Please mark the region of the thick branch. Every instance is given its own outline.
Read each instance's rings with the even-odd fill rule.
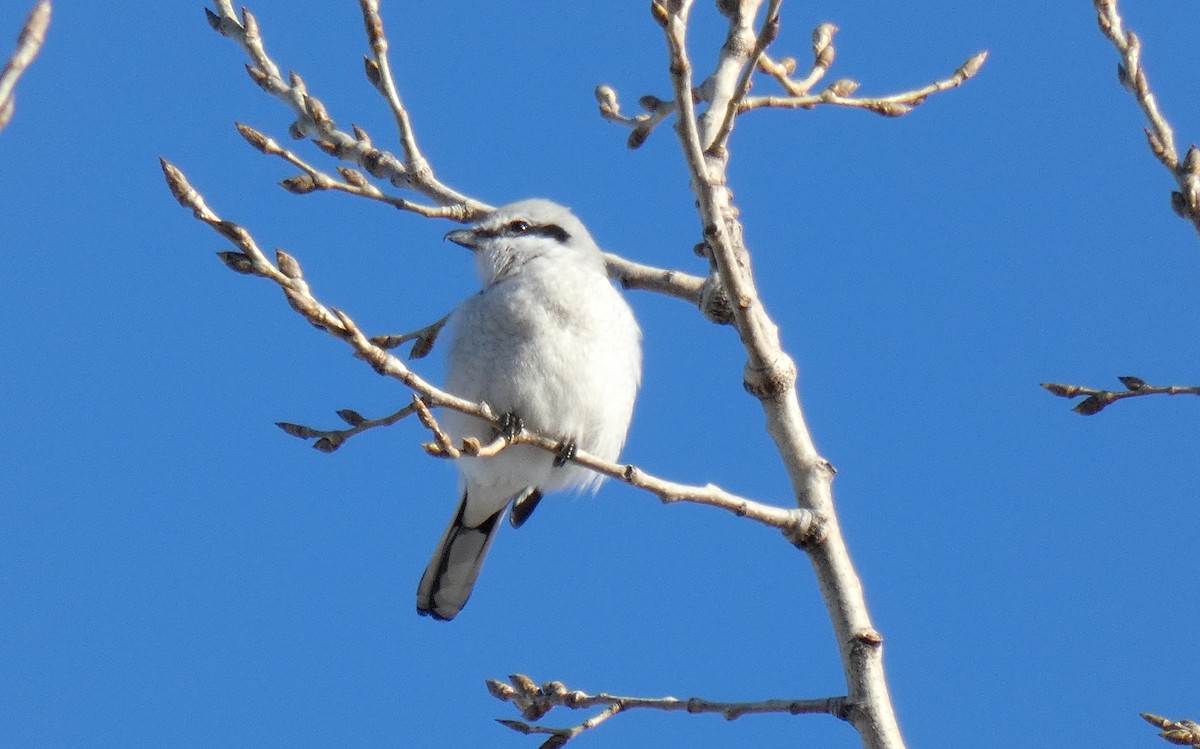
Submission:
[[[1145,132],[1151,152],[1172,174],[1181,189],[1171,193],[1171,205],[1177,214],[1193,223],[1196,230],[1200,233],[1200,150],[1193,144],[1180,162],[1174,131],[1162,113],[1141,62],[1141,40],[1133,31],[1125,29],[1117,7],[1117,0],[1094,0],[1099,25],[1102,31],[1121,55],[1122,61],[1118,66],[1118,80],[1134,97],[1149,123]]]
[[[622,712],[635,709],[649,709],[669,712],[706,713],[719,714],[727,720],[734,720],[748,714],[826,714],[839,716],[845,711],[845,697],[837,697],[797,700],[766,700],[754,702],[722,702],[693,697],[686,700],[668,696],[657,698],[619,696],[602,693],[592,695],[576,690],[569,690],[562,682],[554,681],[539,686],[526,675],[515,674],[509,677],[509,684],[496,680],[487,680],[488,691],[496,698],[511,703],[519,709],[526,720],[533,721],[539,719],[556,707],[587,709],[602,707],[602,711],[581,723],[569,728],[551,728],[514,720],[499,720],[503,725],[524,734],[543,734],[551,737],[541,745],[543,749],[561,746],[585,731]]]
[[[761,401],[768,429],[788,470],[799,508],[808,510],[827,524],[819,541],[805,546],[822,590],[840,648],[848,692],[848,718],[858,730],[865,746],[877,749],[904,746],[892,708],[882,665],[882,639],[871,623],[861,585],[849,557],[834,511],[831,489],[833,469],[818,453],[803,417],[795,387],[797,369],[789,356],[782,350],[777,329],[759,299],[742,230],[726,181],[728,151],[708,148],[722,122],[711,118],[697,118],[693,108],[691,66],[686,50],[687,21],[692,2],[685,0],[679,3],[655,3],[655,14],[665,31],[678,119],[676,128],[688,166],[709,253],[731,300],[735,322],[747,352],[745,379],[747,390]],[[730,7],[730,38],[747,35],[747,20],[756,16],[761,0],[742,0]],[[721,55],[732,55],[753,45],[727,41]],[[710,91],[711,100],[735,100],[736,91]],[[735,87],[737,76],[727,76],[713,85]]]
[[[1150,395],[1200,395],[1200,386],[1152,386],[1136,376],[1123,376],[1118,378],[1127,389],[1120,391],[1113,391],[1059,383],[1041,383],[1041,387],[1056,396],[1067,398],[1087,396],[1082,400],[1071,409],[1082,415],[1092,415],[1098,413],[1106,407],[1119,400]]]
[[[51,0],[41,0],[34,7],[27,18],[18,37],[16,49],[0,73],[0,130],[3,130],[11,119],[15,105],[13,90],[17,81],[36,57],[43,44],[51,18]]]

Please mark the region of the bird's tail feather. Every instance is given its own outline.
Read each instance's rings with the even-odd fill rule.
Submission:
[[[465,526],[463,520],[468,498],[465,493],[458,510],[439,543],[420,581],[417,593],[417,612],[443,621],[453,619],[465,604],[471,593],[507,505],[474,528]]]

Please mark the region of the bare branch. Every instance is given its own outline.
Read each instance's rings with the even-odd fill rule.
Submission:
[[[701,302],[701,295],[706,279],[679,271],[640,264],[610,253],[604,253],[608,275],[627,289],[637,289],[654,291],[686,301],[698,306]]]
[[[570,460],[603,475],[626,483],[654,494],[665,504],[684,502],[711,506],[780,530],[795,544],[803,545],[819,538],[825,530],[813,514],[799,510],[789,510],[765,504],[733,494],[713,484],[698,486],[677,483],[656,477],[631,464],[618,464],[603,460],[577,449]],[[533,433],[523,429],[510,438],[498,438],[485,446],[467,440],[460,446],[452,445],[447,434],[441,429],[431,412],[421,415],[422,423],[434,434],[435,442],[424,445],[425,449],[435,456],[456,458],[463,454],[490,458],[512,445],[531,445],[556,454],[560,453],[563,445],[561,440]]]
[[[278,66],[266,52],[255,15],[244,9],[240,21],[234,12],[231,0],[215,0],[216,12],[206,9],[210,27],[239,44],[252,61],[247,69],[255,83],[288,106],[297,116],[289,130],[295,138],[313,138],[327,154],[356,164],[377,178],[388,180],[395,187],[414,190],[444,208],[433,215],[463,222],[477,220],[491,211],[492,206],[458,192],[439,182],[419,150],[394,86],[386,60],[386,39],[379,48],[372,44],[377,57],[368,66],[368,74],[373,84],[383,92],[389,87],[394,97],[386,95],[401,126],[402,146],[406,149],[402,160],[389,152],[375,148],[366,132],[355,126],[352,134],[338,129],[322,102],[309,92],[300,76],[292,72],[285,81]],[[378,19],[377,4],[369,0],[361,0],[369,33],[372,29],[382,36],[382,24]],[[429,213],[429,207],[396,199],[384,199],[390,204],[425,215]],[[378,200],[383,198],[365,193],[359,193]],[[371,69],[378,75],[370,76]]]
[[[376,419],[371,419],[363,417],[355,411],[348,409],[338,411],[339,417],[350,424],[350,428],[338,430],[323,430],[303,425],[286,422],[275,422],[286,433],[301,439],[315,439],[313,448],[328,453],[336,450],[349,439],[358,434],[375,428],[389,426],[413,414],[417,410],[414,405],[410,404],[387,416]]]
[[[741,105],[740,112],[763,108],[810,109],[819,105],[831,105],[863,109],[887,116],[902,116],[921,104],[932,94],[958,87],[975,75],[986,60],[988,54],[985,50],[974,55],[956,69],[952,75],[917,89],[881,97],[852,97],[860,84],[846,79],[836,81],[816,95],[807,93],[810,86],[816,82],[815,73],[823,74],[824,69],[816,65],[807,78],[799,82],[790,82],[786,76],[786,66],[768,61],[762,67],[780,82],[788,81],[784,88],[804,93],[794,93],[787,96],[766,96],[746,98]],[[833,50],[831,40],[826,49]]]
[[[561,439],[522,430],[513,438],[482,446],[453,446],[438,426],[429,408],[445,407],[480,418],[500,428],[500,418],[485,404],[468,401],[434,386],[409,369],[401,360],[367,337],[344,311],[322,305],[311,292],[296,258],[278,249],[275,263],[270,262],[247,230],[237,224],[221,219],[207,204],[178,168],[162,159],[164,174],[174,197],[195,216],[238,247],[238,251],[221,253],[221,259],[236,272],[263,277],[279,285],[289,304],[315,326],[346,342],[380,374],[397,380],[421,397],[411,406],[438,440],[430,452],[456,458],[459,452],[484,457],[496,454],[510,444],[527,444],[558,455],[562,447]],[[692,486],[660,479],[633,465],[612,463],[578,449],[570,460],[594,471],[651,492],[664,503],[687,502],[715,507],[782,531],[791,542],[804,545],[818,539],[824,531],[823,523],[811,512],[781,508],[732,494],[714,485]],[[297,426],[297,430],[281,427],[297,436],[323,437],[317,430]]]
[[[883,673],[882,638],[873,626],[834,511],[831,486],[834,469],[816,450],[796,394],[796,365],[780,345],[778,330],[759,298],[741,225],[727,183],[729,153],[725,147],[739,112],[765,105],[747,96],[755,71],[766,70],[794,99],[806,97],[834,61],[833,26],[820,26],[814,36],[814,65],[803,80],[791,80],[796,64],[769,60],[765,52],[777,34],[779,0],[771,0],[759,31],[753,25],[765,0],[720,0],[716,6],[729,19],[729,31],[712,73],[697,86],[687,51],[687,22],[694,0],[651,0],[652,15],[664,30],[669,56],[672,99],[647,96],[638,101],[646,114],[623,115],[614,89],[603,85],[595,91],[602,116],[630,128],[629,146],[636,147],[672,112],[699,209],[703,241],[696,249],[711,263],[707,279],[644,266],[607,255],[609,273],[629,288],[652,289],[693,302],[711,319],[735,323],[746,349],[745,386],[761,403],[769,431],[787,468],[798,507],[789,511],[734,495],[715,486],[686,486],[654,477],[634,466],[609,463],[579,451],[571,459],[583,466],[654,493],[664,502],[688,501],[717,507],[775,528],[808,553],[827,604],[841,655],[848,697],[821,700],[757,703],[710,703],[698,701],[732,717],[761,708],[832,713],[853,723],[869,749],[903,748]],[[345,312],[323,306],[311,294],[296,261],[281,251],[270,264],[245,230],[214,215],[178,171],[164,164],[172,190],[181,203],[240,249],[220,256],[235,271],[271,278],[282,288],[290,304],[313,324],[346,341],[381,374],[398,379],[417,394],[412,407],[434,438],[425,449],[442,456],[494,455],[514,445],[532,445],[561,456],[563,444],[552,436],[500,430],[500,420],[485,404],[466,402],[427,383],[363,333]],[[445,195],[425,182],[428,165],[417,149],[410,122],[391,77],[386,42],[376,0],[360,0],[374,57],[367,60],[367,75],[391,106],[404,148],[404,160],[374,149],[359,127],[348,141],[341,138],[324,108],[293,73],[286,82],[261,49],[256,23],[248,12],[239,23],[228,0],[217,0],[219,14],[209,14],[215,28],[241,42],[255,64],[249,71],[259,85],[290,104],[298,118],[292,133],[315,138],[325,152],[356,161],[372,175],[389,178],[396,187],[415,189],[442,206]],[[978,70],[986,55],[971,57],[952,77],[890,98],[854,99],[854,82],[836,81],[820,94],[821,102],[863,107],[887,114],[903,114],[931,94],[961,84]],[[485,445],[470,439],[456,445],[434,417],[434,407],[449,408],[484,419],[498,428],[496,439]],[[298,192],[322,189],[361,190],[361,174],[343,171],[341,180],[323,174],[276,144],[273,152],[304,172],[289,185]],[[556,746],[628,708],[635,699],[596,695],[601,712],[573,729],[546,729],[513,721],[509,727],[551,735],[543,747]],[[527,677],[514,678],[514,689],[528,695],[539,689]],[[530,701],[527,721],[542,717]],[[365,159],[355,149],[370,150],[375,156]]]
[[[451,317],[447,315],[425,327],[409,333],[375,336],[371,338],[371,342],[386,350],[396,348],[410,341],[415,342],[409,354],[409,359],[413,360],[423,358],[431,351],[438,336]]]
[[[1175,721],[1152,713],[1141,713],[1141,717],[1162,730],[1158,735],[1169,743],[1180,745],[1190,746],[1194,749],[1200,749],[1200,724],[1190,720]]]
[[[602,118],[613,123],[623,125],[632,129],[627,141],[627,146],[632,149],[639,148],[645,141],[656,126],[675,111],[674,101],[665,101],[652,95],[647,95],[640,98],[639,103],[648,113],[629,117],[622,114],[620,104],[615,90],[610,85],[602,84],[596,88],[594,93]]]
[[[752,77],[768,47],[778,36],[780,25],[779,12],[782,0],[770,0],[761,28],[755,40],[753,49],[742,64],[742,69],[735,88],[724,104],[721,124],[705,149],[719,152],[725,149],[733,129],[734,121],[751,88]],[[735,39],[743,24],[753,19],[743,19],[739,14],[733,13],[731,20],[730,40]],[[726,90],[722,87],[714,86],[717,91]],[[737,59],[731,56],[732,61]]]
[[[1054,395],[1065,398],[1086,397],[1071,409],[1082,415],[1092,415],[1098,413],[1106,407],[1119,400],[1150,395],[1200,395],[1200,386],[1152,386],[1136,376],[1123,376],[1118,378],[1127,389],[1120,391],[1113,391],[1059,383],[1041,383],[1041,387]]]
[[[281,182],[281,186],[295,194],[302,194],[322,190],[335,190],[382,202],[402,210],[407,210],[428,218],[457,218],[461,212],[459,206],[430,206],[417,203],[384,193],[366,179],[361,173],[347,167],[339,167],[340,180],[309,164],[289,149],[285,148],[274,139],[247,125],[234,123],[239,132],[248,143],[264,154],[277,156],[305,172],[304,177],[292,177]]]
[[[669,712],[706,713],[719,714],[727,720],[734,720],[748,714],[825,714],[841,717],[845,714],[845,697],[837,697],[797,700],[766,700],[754,702],[719,702],[696,697],[685,699],[670,697],[651,698],[619,696],[602,693],[591,695],[581,691],[568,689],[562,682],[553,681],[539,686],[523,673],[509,676],[509,684],[496,680],[487,680],[488,692],[498,699],[513,704],[527,721],[538,720],[556,707],[575,709],[604,708],[598,713],[571,728],[551,728],[514,720],[498,720],[502,725],[523,734],[542,734],[550,737],[541,747],[560,747],[587,730],[622,712],[635,709],[649,709]]]
[[[430,166],[418,148],[409,116],[400,99],[386,55],[388,44],[379,13],[377,0],[360,0],[374,57],[367,60],[368,77],[392,107],[405,154],[403,162],[390,152],[375,148],[366,132],[356,125],[351,134],[337,129],[323,104],[308,92],[299,76],[293,72],[285,82],[279,67],[266,52],[256,17],[244,9],[242,21],[236,17],[231,0],[215,0],[216,12],[205,9],[211,27],[241,46],[253,63],[247,67],[253,80],[265,91],[286,104],[298,117],[289,130],[300,137],[311,137],[325,153],[356,164],[375,177],[388,180],[394,187],[411,189],[433,200],[438,206],[424,205],[382,192],[355,171],[340,169],[340,180],[312,166],[265,134],[240,123],[236,126],[245,139],[260,152],[280,157],[302,170],[308,179],[284,181],[285,188],[297,193],[332,190],[354,194],[427,217],[464,222],[478,220],[494,209],[491,205],[454,191],[436,180]],[[611,276],[630,289],[646,289],[698,304],[710,319],[723,323],[719,313],[713,314],[703,305],[700,293],[706,279],[678,271],[645,266],[610,254],[606,256]],[[654,107],[659,121],[673,110],[673,103],[658,102]]]
[[[1118,66],[1118,80],[1134,97],[1149,123],[1145,132],[1151,152],[1172,174],[1180,189],[1171,193],[1171,206],[1179,216],[1193,223],[1196,231],[1200,233],[1200,151],[1193,144],[1181,162],[1179,157],[1174,131],[1161,111],[1141,62],[1142,47],[1140,38],[1132,31],[1125,28],[1117,6],[1117,0],[1093,0],[1100,29],[1121,55],[1122,61]]]
[[[804,545],[817,576],[839,644],[848,691],[846,717],[857,728],[866,748],[889,749],[904,747],[892,706],[882,664],[882,637],[872,625],[861,586],[839,528],[833,504],[831,482],[835,471],[817,450],[804,419],[796,391],[796,366],[781,346],[778,330],[759,298],[742,227],[727,184],[728,150],[704,147],[715,142],[726,120],[713,116],[717,102],[736,101],[747,49],[752,51],[757,43],[747,20],[755,18],[763,0],[728,0],[717,5],[730,20],[730,31],[715,72],[699,88],[692,83],[692,65],[687,53],[686,32],[692,0],[655,0],[651,11],[664,30],[677,117],[676,128],[697,200],[705,246],[729,301],[736,328],[746,349],[745,386],[761,402],[769,432],[788,471],[799,508],[828,523],[817,542]],[[878,105],[881,112],[893,113],[972,76],[984,60],[981,53],[964,64],[951,79],[894,98],[888,106]],[[832,30],[829,39],[817,38],[814,83],[832,61]],[[846,101],[854,90],[842,81],[829,86],[830,96]],[[696,114],[695,103],[703,97],[714,104],[702,115]]]
[[[755,0],[750,13],[745,2],[728,2],[727,14],[730,19],[730,31],[714,73],[691,92],[692,105],[710,102],[700,119],[720,117],[720,125],[713,132],[711,123],[704,129],[713,133],[704,150],[723,148],[731,132],[735,115],[761,108],[811,109],[821,104],[863,109],[887,116],[902,116],[921,104],[932,94],[957,87],[974,76],[986,61],[987,51],[980,52],[968,59],[948,77],[909,91],[878,97],[854,97],[860,83],[847,79],[838,79],[817,94],[809,93],[829,70],[836,56],[833,38],[838,29],[831,23],[820,24],[813,32],[813,65],[803,79],[792,79],[797,67],[796,59],[788,57],[776,62],[765,53],[778,34],[780,0],[770,0],[759,33],[752,34],[750,26],[762,0]],[[595,93],[603,119],[632,128],[629,147],[639,147],[656,125],[678,108],[677,100],[665,101],[653,96],[643,96],[641,101],[650,114],[627,117],[621,114],[616,92],[611,86],[601,85]],[[784,96],[748,96],[756,69],[768,74],[788,93]]]
[[[785,58],[777,62],[764,55],[759,57],[759,68],[770,75],[793,97],[805,96],[817,82],[828,72],[836,56],[836,50],[833,44],[833,36],[840,29],[832,23],[822,23],[813,31],[812,38],[813,63],[808,74],[802,80],[795,80],[791,78],[798,64],[794,58]]]
[[[409,114],[401,101],[391,70],[388,55],[388,44],[379,10],[378,0],[360,0],[366,31],[378,72],[378,76],[370,76],[380,93],[384,96],[393,112],[406,161],[405,166],[411,183],[420,191],[431,190],[445,194],[448,203],[465,203],[470,199],[451,190],[436,180],[429,164],[418,147]]]
[[[16,82],[36,57],[42,46],[51,20],[51,0],[40,0],[30,12],[18,36],[17,47],[0,74],[0,131],[10,122],[16,104],[13,92]]]

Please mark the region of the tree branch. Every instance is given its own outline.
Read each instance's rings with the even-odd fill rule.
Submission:
[[[388,102],[396,120],[404,155],[402,159],[387,151],[375,148],[365,130],[353,125],[351,134],[337,129],[324,104],[308,91],[299,75],[291,73],[285,81],[276,62],[266,52],[256,17],[244,8],[240,21],[233,11],[232,0],[215,0],[216,12],[205,8],[210,27],[241,46],[252,62],[247,68],[256,85],[288,106],[297,117],[289,129],[294,138],[310,137],[324,153],[357,165],[376,178],[388,180],[396,188],[411,189],[437,203],[434,207],[384,193],[354,169],[339,168],[340,180],[312,166],[265,134],[240,123],[236,126],[247,142],[264,154],[277,156],[304,171],[304,177],[284,180],[283,187],[298,194],[324,190],[340,191],[381,202],[430,218],[444,218],[460,222],[476,221],[495,209],[491,205],[451,189],[436,179],[431,166],[419,149],[408,112],[402,104],[387,57],[388,44],[376,0],[359,0],[374,57],[365,59],[368,79]],[[706,308],[701,292],[707,280],[679,271],[642,265],[611,254],[605,254],[610,275],[628,289],[650,290],[697,304],[713,322],[728,322],[720,316],[720,304]]]
[[[817,94],[800,93],[787,96],[772,96],[750,97],[741,102],[739,112],[762,108],[810,109],[819,105],[831,105],[863,109],[887,116],[901,116],[908,113],[921,104],[932,94],[958,87],[974,76],[986,60],[988,52],[981,51],[964,62],[950,76],[913,90],[880,97],[855,97],[851,95],[860,87],[857,82],[847,79],[839,79]],[[763,68],[779,80],[786,80],[786,66],[767,62]],[[806,91],[807,79],[793,87]]]
[[[1081,415],[1094,415],[1113,403],[1119,400],[1150,395],[1179,395],[1183,394],[1200,395],[1200,386],[1151,386],[1139,377],[1126,375],[1118,378],[1126,388],[1124,391],[1112,391],[1060,383],[1041,383],[1041,387],[1056,396],[1067,398],[1086,396],[1083,400],[1076,404],[1072,410]]]
[[[692,91],[692,103],[709,102],[702,118],[721,118],[721,123],[705,146],[705,150],[723,148],[732,129],[733,119],[739,114],[762,108],[810,109],[822,104],[862,109],[893,117],[907,114],[933,94],[958,87],[978,73],[988,56],[986,51],[977,52],[947,77],[908,91],[877,97],[853,97],[860,84],[850,79],[836,80],[819,93],[809,93],[829,70],[836,56],[833,37],[839,28],[829,23],[820,24],[812,33],[814,62],[804,79],[793,79],[798,64],[794,58],[786,57],[777,62],[765,53],[778,34],[780,0],[771,0],[759,32],[754,35],[749,29],[754,17],[742,13],[739,2],[728,2],[731,29],[714,73]],[[649,113],[629,117],[622,114],[616,90],[608,84],[596,88],[596,97],[602,118],[630,128],[629,148],[640,147],[655,127],[679,108],[678,99],[666,101],[652,95],[643,96],[638,102]],[[748,96],[755,70],[765,72],[784,89],[786,95]]]
[[[752,703],[709,703],[735,715],[753,711],[751,705],[787,706],[787,712],[828,712],[853,723],[870,749],[903,747],[883,673],[882,638],[873,626],[834,511],[831,487],[834,469],[816,450],[798,401],[795,364],[781,347],[778,330],[759,298],[741,225],[727,183],[729,153],[725,147],[739,113],[756,107],[747,95],[756,70],[768,71],[794,98],[804,98],[833,62],[832,25],[819,26],[814,38],[814,66],[803,80],[791,80],[795,65],[770,61],[765,51],[776,36],[778,0],[773,0],[758,32],[753,24],[765,0],[719,0],[718,9],[729,19],[729,30],[712,75],[696,86],[686,48],[687,24],[693,0],[651,0],[652,15],[663,28],[668,48],[673,99],[644,96],[639,102],[647,114],[625,117],[611,87],[601,86],[596,93],[602,116],[631,128],[629,146],[636,147],[672,112],[699,209],[703,241],[696,249],[709,260],[711,272],[706,279],[606,256],[610,274],[629,288],[652,289],[696,303],[709,319],[733,321],[746,348],[745,386],[761,402],[768,430],[787,469],[798,507],[788,510],[759,503],[711,486],[687,486],[656,478],[633,466],[608,463],[578,451],[572,460],[593,470],[654,493],[664,502],[688,501],[713,506],[778,529],[808,553],[827,606],[840,651],[848,696],[814,701]],[[436,182],[412,135],[412,127],[391,77],[377,0],[360,0],[373,55],[366,63],[368,77],[392,107],[404,152],[403,160],[374,148],[360,127],[352,135],[336,130],[323,104],[309,94],[295,73],[285,81],[263,49],[254,17],[246,11],[238,22],[229,0],[217,0],[218,13],[208,12],[213,27],[241,44],[254,63],[247,67],[257,84],[289,105],[298,117],[291,129],[295,137],[312,137],[325,152],[357,163],[369,173],[457,210],[448,217],[464,222],[492,208],[480,202],[454,203],[463,196]],[[380,373],[400,381],[417,394],[411,407],[435,438],[425,448],[435,455],[490,455],[521,443],[559,454],[561,440],[524,431],[483,445],[469,440],[457,446],[438,425],[431,408],[448,407],[499,424],[487,405],[466,401],[430,385],[360,331],[349,315],[321,304],[312,295],[295,259],[280,250],[270,263],[244,229],[215,215],[175,168],[163,162],[168,181],[179,202],[240,249],[220,254],[230,269],[271,279],[281,287],[291,305],[313,324],[346,342]],[[900,115],[932,93],[958,85],[976,72],[984,59],[982,52],[963,65],[953,77],[907,93],[875,100],[853,100],[854,82],[831,83],[821,103],[875,102],[858,106]],[[367,197],[355,170],[341,171],[342,180],[324,174],[260,134],[242,134],[263,151],[283,158],[304,172],[289,188],[342,190]],[[525,728],[552,734],[544,746],[554,746],[628,708],[635,699],[596,695],[609,700],[602,712],[574,729]],[[709,102],[704,112],[697,112],[697,102]]]
[[[1200,724],[1188,719],[1176,721],[1150,713],[1141,713],[1141,717],[1162,730],[1158,735],[1169,743],[1180,745],[1190,746],[1194,749],[1200,749]]]
[[[1149,123],[1145,132],[1151,152],[1174,177],[1180,189],[1171,193],[1171,206],[1179,216],[1193,223],[1196,231],[1200,233],[1200,152],[1194,144],[1189,148],[1181,163],[1173,129],[1161,111],[1141,62],[1141,40],[1134,32],[1125,28],[1117,6],[1117,0],[1093,0],[1100,29],[1121,55],[1122,62],[1118,66],[1118,80],[1134,97]]]
[[[522,734],[541,734],[549,736],[540,749],[551,749],[562,746],[585,731],[622,712],[635,709],[649,709],[669,712],[716,713],[730,721],[749,714],[785,713],[790,714],[820,714],[839,715],[846,710],[845,697],[837,697],[797,700],[766,700],[754,702],[720,702],[695,697],[684,700],[673,697],[652,698],[619,696],[602,693],[591,695],[581,691],[568,689],[562,682],[552,681],[540,686],[523,673],[509,676],[509,684],[494,679],[486,681],[489,692],[498,699],[512,704],[519,709],[526,721],[537,721],[556,707],[575,709],[604,708],[600,712],[573,727],[559,728],[531,725],[525,721],[499,720],[501,724]]]
[[[410,404],[387,416],[376,419],[368,419],[352,409],[344,409],[337,411],[337,415],[351,427],[347,429],[335,430],[322,430],[304,425],[287,422],[276,422],[276,425],[289,435],[302,439],[316,439],[313,447],[319,451],[328,453],[336,450],[351,437],[374,428],[389,426],[415,413],[417,409],[414,404]]]
[[[16,49],[0,73],[0,131],[11,121],[15,106],[15,99],[13,92],[16,82],[36,57],[42,46],[51,20],[51,0],[40,0],[31,11],[26,20],[18,37]]]
[[[212,28],[240,45],[252,61],[246,70],[258,86],[287,105],[297,117],[289,129],[294,139],[312,138],[323,151],[340,159],[355,163],[377,178],[388,180],[394,187],[413,190],[445,209],[436,216],[462,222],[478,220],[491,211],[492,206],[458,192],[439,181],[418,148],[407,114],[399,99],[386,57],[387,44],[377,10],[379,5],[372,0],[360,0],[375,57],[366,59],[367,78],[387,99],[395,114],[404,152],[402,160],[389,152],[374,148],[367,133],[355,125],[352,133],[339,130],[322,102],[310,93],[299,75],[292,71],[285,82],[278,66],[265,50],[256,17],[248,9],[243,9],[240,21],[233,10],[232,0],[215,0],[216,12],[206,8],[206,15]],[[397,199],[391,203],[399,208],[429,215],[429,208]]]
[[[275,263],[270,262],[247,230],[237,224],[221,219],[207,204],[178,168],[162,159],[163,173],[176,200],[196,217],[238,247],[238,251],[220,252],[219,257],[233,271],[268,279],[280,286],[290,306],[316,327],[348,343],[360,358],[364,359],[380,374],[398,380],[420,397],[411,406],[379,421],[397,421],[416,411],[438,440],[425,447],[431,454],[452,458],[461,453],[483,456],[496,453],[510,444],[527,444],[557,455],[563,446],[561,438],[536,434],[523,429],[505,444],[496,444],[485,451],[477,447],[452,446],[427,409],[434,407],[448,408],[480,418],[499,428],[501,420],[486,404],[468,401],[434,386],[409,369],[402,361],[365,335],[345,312],[322,304],[312,293],[296,258],[277,248]],[[806,544],[823,532],[822,524],[810,512],[777,507],[733,494],[714,485],[692,486],[658,478],[633,465],[608,462],[579,449],[570,460],[594,471],[652,493],[666,504],[681,502],[707,505],[779,530],[793,543]],[[336,439],[331,433],[300,426],[280,426],[292,435],[306,438],[317,437]],[[353,411],[341,416],[360,431],[370,428],[357,420],[362,417]]]
[[[418,330],[409,333],[381,335],[372,337],[370,341],[384,349],[394,349],[410,341],[415,342],[407,358],[411,360],[424,358],[432,349],[437,338],[450,319],[450,315],[446,315],[433,323]]]
[[[796,390],[796,366],[781,346],[778,330],[759,298],[742,227],[727,184],[729,154],[724,145],[734,124],[729,109],[748,110],[748,72],[760,66],[774,34],[778,4],[770,3],[760,33],[751,28],[764,0],[728,0],[717,5],[729,20],[729,31],[714,72],[702,85],[694,87],[686,43],[688,19],[694,0],[653,0],[651,13],[664,30],[677,118],[676,129],[696,196],[706,253],[730,301],[734,321],[746,350],[745,387],[762,402],[767,428],[788,471],[799,509],[808,511],[825,524],[820,536],[804,546],[815,570],[838,642],[848,689],[847,708],[843,716],[856,726],[865,746],[876,749],[904,746],[890,701],[882,663],[882,638],[871,623],[860,581],[852,565],[833,507],[831,484],[835,469],[818,453],[804,418]],[[982,52],[959,69],[955,83],[940,82],[896,97],[885,113],[900,114],[932,93],[962,82],[975,73],[984,59]],[[822,26],[814,36],[815,67],[806,79],[794,85],[813,85],[833,61],[832,26]],[[828,95],[839,102],[851,100],[846,85],[834,83]],[[696,101],[711,102],[703,114],[696,113]],[[794,66],[782,67],[788,76]]]

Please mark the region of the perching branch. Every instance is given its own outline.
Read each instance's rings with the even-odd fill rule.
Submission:
[[[524,721],[498,720],[507,727],[525,735],[541,734],[550,736],[539,749],[554,749],[619,713],[635,709],[649,709],[669,712],[716,713],[730,721],[749,714],[785,713],[790,714],[821,714],[838,715],[846,709],[845,697],[835,697],[799,700],[766,700],[755,702],[718,702],[695,697],[684,700],[673,697],[650,698],[619,696],[602,693],[592,695],[576,690],[569,690],[562,682],[552,681],[540,686],[523,673],[509,676],[509,684],[494,679],[486,681],[489,692],[499,700],[509,702],[519,709],[526,721],[537,721],[557,706],[575,709],[604,708],[600,712],[573,727],[559,728],[532,725]]]
[[[36,57],[44,41],[51,18],[51,0],[41,0],[34,7],[27,18],[18,37],[16,49],[0,74],[0,131],[11,121],[15,106],[15,99],[13,92],[16,82]]]
[[[599,459],[588,453],[576,450],[570,460],[608,477],[651,492],[665,504],[685,502],[715,507],[780,530],[793,544],[802,545],[820,538],[824,531],[821,523],[811,513],[801,510],[788,510],[735,495],[711,483],[701,486],[687,485],[658,478],[631,464],[617,464]],[[461,446],[454,446],[427,408],[421,418],[423,423],[434,435],[436,441],[422,446],[435,457],[456,458],[463,454],[490,458],[511,445],[528,444],[559,455],[563,447],[563,442],[523,430],[508,439],[497,439],[486,446],[468,438]],[[414,403],[420,415],[423,407],[421,403]]]
[[[1118,378],[1126,389],[1122,391],[1112,391],[1059,383],[1041,383],[1041,387],[1054,395],[1065,398],[1086,397],[1071,409],[1080,415],[1092,415],[1098,413],[1109,405],[1119,400],[1150,395],[1179,395],[1183,394],[1200,395],[1200,386],[1151,386],[1140,378],[1133,376],[1122,376]]]
[[[527,444],[558,455],[563,447],[561,439],[522,430],[513,437],[484,450],[465,441],[463,446],[454,446],[427,409],[435,407],[449,408],[480,418],[500,428],[500,418],[485,404],[468,401],[434,386],[407,367],[402,361],[365,335],[345,312],[322,304],[312,293],[296,258],[277,248],[275,263],[269,260],[248,231],[237,224],[221,219],[207,204],[178,168],[162,159],[163,173],[176,200],[219,234],[236,245],[238,250],[218,253],[222,261],[234,272],[266,278],[280,286],[290,306],[316,327],[348,343],[359,357],[365,360],[380,374],[399,381],[419,396],[412,405],[367,427],[359,413],[348,411],[338,413],[354,428],[340,433],[324,432],[299,425],[280,426],[295,436],[343,441],[351,435],[389,420],[393,423],[416,411],[438,440],[425,448],[435,455],[454,458],[461,452],[474,455],[494,454],[512,444]],[[794,543],[805,544],[820,536],[825,528],[810,512],[780,508],[733,494],[714,485],[692,486],[660,479],[633,465],[608,462],[578,449],[570,460],[596,472],[650,492],[666,503],[687,502],[712,506],[779,530]]]
[[[1149,123],[1145,131],[1150,149],[1154,155],[1174,177],[1180,189],[1171,193],[1171,206],[1179,216],[1191,222],[1200,233],[1200,150],[1193,144],[1180,162],[1174,131],[1161,111],[1141,62],[1142,43],[1137,34],[1125,28],[1117,6],[1117,0],[1093,0],[1101,30],[1119,52],[1122,60],[1118,67],[1118,80],[1133,95]]]
[[[1200,724],[1190,720],[1175,721],[1152,713],[1140,713],[1143,719],[1161,729],[1159,736],[1168,742],[1177,745],[1190,746],[1194,749],[1200,749]]]

